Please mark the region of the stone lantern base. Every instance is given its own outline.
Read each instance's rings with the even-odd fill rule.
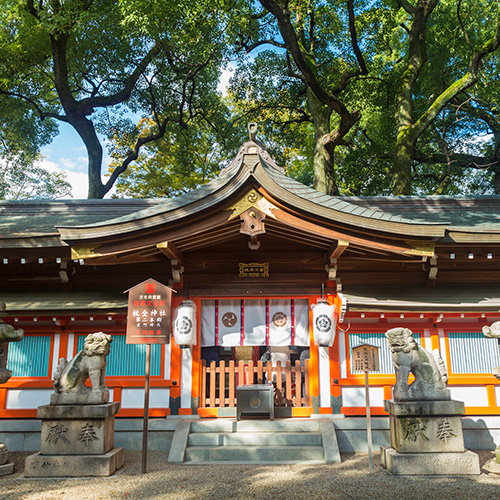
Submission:
[[[479,459],[478,455],[465,449],[463,435],[461,416],[465,410],[463,402],[455,401],[415,401],[397,402],[385,400],[384,406],[390,417],[391,447],[381,447],[381,464],[395,475],[463,475],[480,474]]]
[[[25,464],[25,477],[68,477],[91,476],[109,476],[124,465],[124,448],[114,448],[114,418],[119,409],[119,402],[95,405],[47,405],[38,407],[37,417],[42,419],[41,442],[41,448],[40,452],[27,457]]]

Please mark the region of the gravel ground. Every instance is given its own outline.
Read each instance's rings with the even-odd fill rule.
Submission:
[[[197,499],[210,500],[231,499],[237,500],[292,499],[311,500],[321,499],[392,500],[430,500],[434,499],[493,500],[500,496],[500,476],[489,474],[483,468],[481,475],[473,477],[395,477],[380,466],[379,454],[374,455],[375,472],[368,474],[368,454],[342,455],[342,464],[328,465],[216,465],[193,466],[171,465],[166,462],[167,454],[163,452],[150,452],[148,456],[148,472],[141,475],[141,451],[131,451],[125,453],[125,466],[109,478],[26,479],[23,475],[24,459],[30,453],[10,452],[9,460],[15,462],[15,474],[8,476],[0,477],[0,500],[71,499],[80,500],[93,499]],[[493,452],[479,452],[482,468],[493,456]]]

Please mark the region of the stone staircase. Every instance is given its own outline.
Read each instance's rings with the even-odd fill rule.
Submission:
[[[320,464],[341,462],[334,426],[332,420],[309,419],[253,420],[218,419],[216,420],[190,421],[180,421],[177,426],[169,456],[169,462],[191,464],[218,464],[231,463],[235,464],[248,463],[263,464],[270,463],[308,463]]]

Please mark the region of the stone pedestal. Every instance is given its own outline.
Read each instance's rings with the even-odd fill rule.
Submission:
[[[108,476],[124,465],[124,448],[114,448],[114,424],[115,416],[119,409],[119,403],[110,403],[97,405],[47,405],[38,407],[37,417],[42,419],[41,442],[40,452],[28,457],[25,463],[25,477],[53,477]]]
[[[8,451],[6,446],[2,443],[0,443],[0,476],[8,475],[13,473],[14,469],[14,464],[12,463],[8,463]]]
[[[475,453],[465,450],[464,445],[461,416],[465,411],[463,402],[455,401],[417,401],[397,402],[385,400],[384,405],[386,410],[390,415],[391,447],[382,448],[382,464],[395,475],[464,475],[480,473],[479,458]]]
[[[484,467],[488,472],[496,474],[500,474],[500,444],[495,450],[495,458],[488,462]]]

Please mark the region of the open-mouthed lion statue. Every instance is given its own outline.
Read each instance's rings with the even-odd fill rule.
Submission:
[[[432,354],[417,344],[412,335],[412,331],[406,328],[394,328],[385,333],[391,352],[396,375],[396,382],[393,395],[394,401],[421,400],[451,400],[450,392],[446,386],[448,378],[445,366],[438,350],[434,350]],[[412,384],[408,386],[408,378],[410,373],[414,374],[415,380]]]
[[[86,335],[84,346],[69,362],[62,357],[54,375],[54,381],[53,385],[55,393],[51,395],[51,404],[101,404],[109,401],[109,391],[105,384],[105,370],[107,362],[106,358],[110,351],[111,336],[100,332]],[[91,389],[84,384],[89,377],[91,382]]]

